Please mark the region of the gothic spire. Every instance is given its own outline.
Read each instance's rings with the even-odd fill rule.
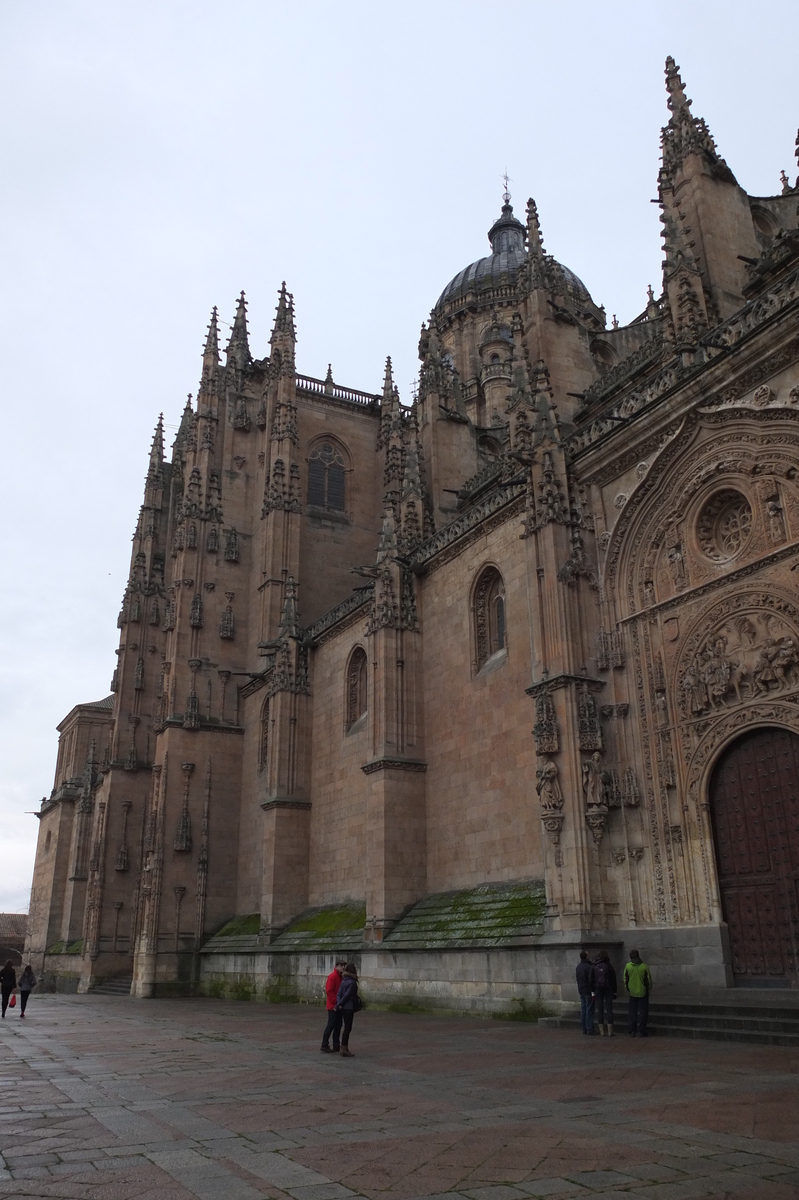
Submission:
[[[238,300],[237,309],[226,350],[227,362],[232,362],[240,369],[245,368],[251,360],[248,338],[247,321],[247,305],[244,291],[242,291]]]
[[[294,302],[293,295],[287,292],[285,280],[281,286],[272,335],[273,345],[278,335],[287,335],[292,341],[296,341],[296,332],[294,320]]]
[[[150,451],[147,481],[152,481],[160,477],[161,472],[164,460],[164,434],[163,413],[160,413],[153,437]]]
[[[219,364],[218,325],[218,310],[214,305],[203,351],[203,362],[200,388],[198,394],[198,414],[203,412],[203,399],[207,402],[215,397],[217,389],[217,384]]]
[[[662,150],[662,166],[660,174],[661,192],[664,187],[673,186],[675,174],[691,154],[700,155],[715,168],[715,173],[732,181],[733,177],[727,165],[718,153],[714,140],[704,120],[693,116],[690,111],[692,101],[686,96],[683,82],[674,59],[670,55],[666,60],[665,72],[668,97],[667,101],[671,114],[668,124],[662,130],[661,140]]]
[[[212,363],[215,369],[219,361],[218,338],[218,311],[215,305],[212,310],[211,319],[209,324],[203,352],[204,365],[207,361],[209,367]]]

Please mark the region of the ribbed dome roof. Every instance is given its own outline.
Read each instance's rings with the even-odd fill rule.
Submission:
[[[502,286],[512,286],[516,283],[520,268],[527,262],[527,251],[525,247],[526,231],[524,225],[514,216],[511,204],[507,200],[502,209],[502,214],[489,231],[488,236],[492,249],[491,254],[474,262],[458,273],[443,290],[435,306],[434,311],[468,294],[494,290]],[[543,266],[550,285],[581,305],[594,305],[589,292],[577,276],[550,256],[543,255]]]

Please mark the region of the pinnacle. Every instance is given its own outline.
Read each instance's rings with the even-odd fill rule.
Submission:
[[[537,208],[536,204],[533,198],[529,198],[527,204],[527,225],[528,251],[532,254],[544,254],[543,240]]]
[[[247,317],[247,304],[245,294],[242,289],[237,305],[237,309],[226,350],[227,355],[229,360],[233,356],[236,360],[239,367],[245,367],[250,360],[250,354],[248,340]]]
[[[164,459],[164,432],[163,413],[160,413],[158,421],[154,433],[150,451],[148,476],[152,477],[162,466]]]
[[[395,389],[394,385],[392,365],[392,361],[389,355],[386,360],[383,388],[383,396],[385,400],[390,400]]]
[[[665,65],[666,85],[669,96],[667,103],[669,108],[674,112],[678,109],[686,109],[691,106],[691,102],[685,95],[683,82],[679,73],[680,69],[672,56],[667,56]]]
[[[293,295],[287,292],[285,280],[283,280],[280,291],[273,330],[272,339],[277,334],[288,334],[292,340],[296,340],[296,333],[294,321],[294,302]]]
[[[214,305],[212,312],[203,353],[204,357],[210,356],[215,365],[218,361],[218,309]]]
[[[293,576],[289,575],[286,582],[280,626],[280,632],[283,637],[297,636],[299,629],[299,619],[297,605],[297,586]]]

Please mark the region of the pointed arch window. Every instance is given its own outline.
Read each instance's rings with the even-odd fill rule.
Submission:
[[[367,656],[362,647],[356,647],[350,657],[347,671],[346,688],[346,728],[348,732],[367,711]]]
[[[506,623],[504,582],[500,573],[495,567],[489,566],[484,569],[478,578],[474,592],[473,608],[475,639],[475,664],[478,672],[491,657],[506,648]]]
[[[317,444],[312,450],[309,458],[308,479],[308,505],[337,512],[345,512],[346,490],[346,465],[342,450],[332,442],[324,441]]]

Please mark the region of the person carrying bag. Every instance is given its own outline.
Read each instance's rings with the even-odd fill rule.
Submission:
[[[0,972],[0,982],[1,1014],[4,1019],[6,1015],[6,1010],[9,1005],[13,1008],[16,1004],[16,1000],[13,994],[17,984],[16,975],[12,962],[9,958]]]

